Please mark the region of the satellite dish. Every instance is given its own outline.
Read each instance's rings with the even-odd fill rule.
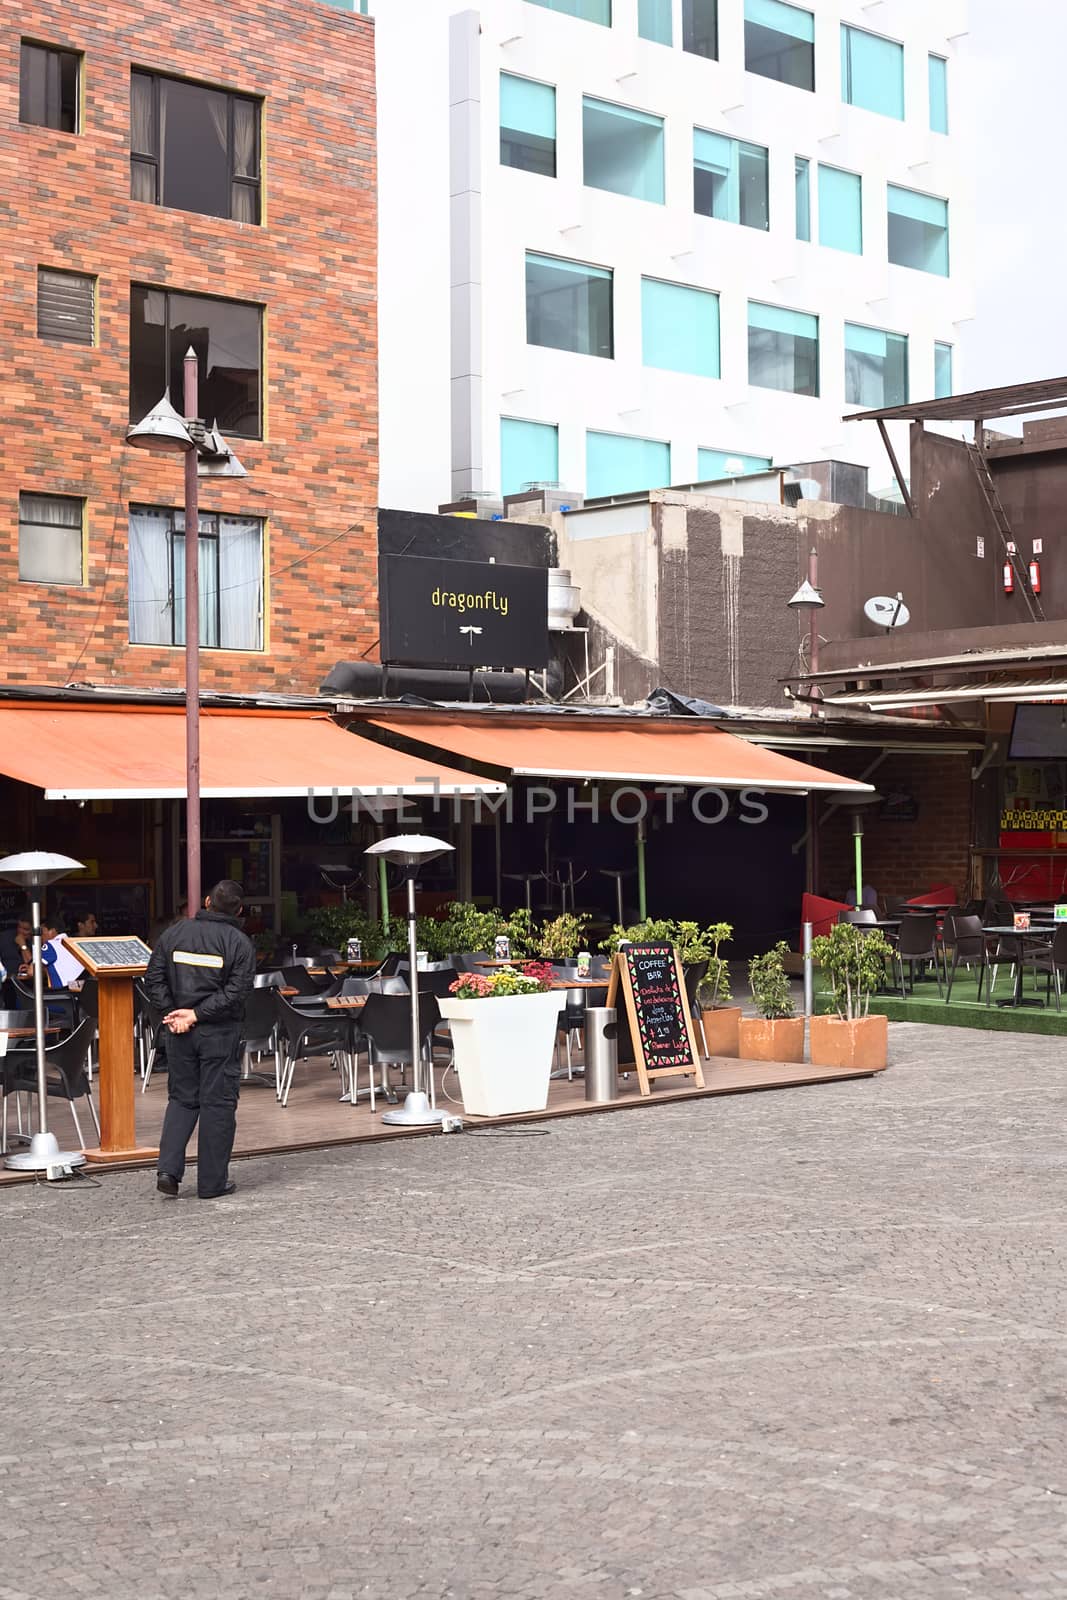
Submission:
[[[910,613],[900,594],[895,597],[876,596],[867,600],[864,605],[864,614],[870,622],[889,631],[894,628],[905,626],[910,620]]]

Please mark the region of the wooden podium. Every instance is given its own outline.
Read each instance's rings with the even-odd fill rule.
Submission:
[[[134,1100],[134,1024],[133,979],[145,971],[152,951],[140,938],[129,936],[78,938],[67,936],[66,945],[98,983],[99,1011],[99,1089],[101,1136],[100,1148],[84,1151],[88,1163],[113,1163],[154,1159],[159,1154],[156,1147],[138,1147],[135,1129]]]

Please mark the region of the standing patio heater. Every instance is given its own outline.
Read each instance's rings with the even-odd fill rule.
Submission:
[[[48,1178],[59,1178],[85,1163],[84,1153],[60,1151],[57,1139],[47,1128],[47,1108],[48,1104],[45,1049],[41,915],[41,892],[43,888],[67,876],[71,872],[85,869],[83,864],[62,855],[43,852],[27,852],[0,859],[0,879],[17,885],[29,893],[32,911],[34,1010],[35,1026],[38,1115],[38,1130],[32,1137],[28,1150],[5,1157],[5,1167],[15,1170],[45,1172]]]
[[[406,1126],[439,1126],[445,1113],[435,1109],[432,1057],[425,1071],[422,1064],[419,1013],[415,895],[415,880],[420,869],[454,849],[451,844],[435,838],[417,834],[404,834],[382,839],[366,849],[365,854],[401,868],[407,885],[407,906],[413,1088],[401,1108],[384,1113],[382,1123]]]
[[[864,833],[864,808],[882,803],[884,798],[882,794],[876,792],[868,794],[850,796],[847,802],[852,814],[852,831],[854,846],[856,909],[860,909],[864,903],[862,844]]]

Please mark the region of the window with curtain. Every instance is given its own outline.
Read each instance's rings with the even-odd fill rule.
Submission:
[[[641,38],[669,46],[673,43],[672,12],[672,0],[638,0],[638,33]]]
[[[902,44],[842,23],[841,28],[841,58],[842,96],[844,103],[901,120],[905,117],[904,86],[904,53]]]
[[[698,476],[700,481],[712,481],[763,472],[770,469],[773,458],[728,451],[700,448],[698,452]]]
[[[813,397],[819,394],[819,337],[817,316],[749,301],[748,319],[749,384]]]
[[[718,59],[718,29],[717,0],[682,0],[682,47],[684,51],[712,59]]]
[[[501,164],[551,177],[556,177],[556,94],[553,86],[501,72],[500,79],[500,156]]]
[[[642,278],[642,357],[644,365],[713,378],[720,377],[719,296],[714,292],[649,278]]]
[[[664,204],[664,123],[662,117],[587,97],[583,97],[583,180],[585,185],[660,204]]]
[[[949,130],[948,107],[947,59],[930,54],[928,64],[929,88],[929,119],[931,131],[942,134],[947,134]]]
[[[247,438],[261,438],[262,307],[241,302],[132,285],[130,320],[130,421],[137,421],[148,413],[168,388],[173,402],[181,412],[183,395],[183,357],[191,345],[199,360],[199,413],[208,422],[217,419],[221,432]]]
[[[845,391],[846,403],[872,409],[906,404],[908,400],[908,338],[904,336],[845,322]]]
[[[253,224],[260,223],[260,101],[186,80],[135,70],[131,74],[131,197],[135,200]]]
[[[820,164],[818,170],[819,239],[821,245],[859,255],[863,249],[862,212],[862,181],[859,175]]]
[[[811,207],[810,162],[808,158],[797,156],[795,160],[795,214],[796,238],[801,241],[811,242]]]
[[[83,543],[84,500],[76,497],[27,493],[19,494],[19,580],[44,584],[81,586],[84,582]]]
[[[814,91],[814,51],[815,21],[813,13],[779,0],[744,0],[745,70],[806,90]]]
[[[503,495],[520,492],[531,483],[557,483],[559,478],[558,447],[558,429],[556,425],[510,418],[501,418],[501,482]]]
[[[612,0],[528,0],[529,3],[590,22],[610,27],[612,23]]]
[[[766,148],[695,128],[694,133],[694,209],[697,214],[765,230],[769,229],[768,152]]]
[[[891,263],[943,276],[949,276],[949,218],[947,201],[889,184],[888,189],[888,258]]]
[[[200,641],[203,648],[256,651],[263,649],[263,524],[259,519],[203,514],[199,515]],[[129,518],[129,635],[131,643],[182,647],[185,642],[185,600],[184,567],[185,523],[183,513],[171,509],[132,506]]]
[[[526,258],[527,343],[607,358],[613,358],[613,276],[610,270],[528,252]]]
[[[934,350],[934,398],[949,398],[953,393],[953,345],[935,341]]]
[[[590,431],[586,435],[586,498],[594,498],[669,486],[671,477],[669,443],[637,437]]]
[[[43,127],[72,134],[80,132],[80,78],[81,56],[75,52],[23,40],[20,47],[19,119],[21,123]]]

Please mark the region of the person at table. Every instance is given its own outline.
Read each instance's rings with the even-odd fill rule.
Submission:
[[[20,914],[17,919],[13,928],[5,931],[0,937],[0,961],[9,977],[22,979],[30,976],[32,969],[31,923],[25,914]]]
[[[66,944],[62,920],[57,916],[46,916],[42,917],[42,957],[48,986],[53,989],[68,988],[78,989],[84,970],[83,966]]]
[[[76,938],[89,938],[96,937],[98,932],[98,923],[94,912],[90,910],[76,917]]]
[[[237,921],[242,909],[242,888],[234,880],[222,879],[212,889],[194,918],[174,923],[158,939],[144,977],[150,1002],[165,1015],[169,1095],[160,1141],[156,1189],[167,1198],[177,1197],[184,1174],[188,1144],[199,1119],[197,1185],[198,1198],[214,1198],[232,1194],[236,1187],[227,1174],[235,1135],[240,1078],[240,1043],[245,1002],[255,979],[255,948]]]

